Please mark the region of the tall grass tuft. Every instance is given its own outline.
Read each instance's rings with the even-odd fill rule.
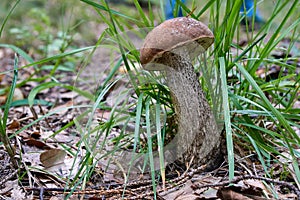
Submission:
[[[291,106],[297,99],[296,95],[299,91],[299,78],[292,75],[296,73],[294,64],[286,64],[287,58],[279,60],[272,57],[272,52],[276,51],[280,42],[288,36],[293,42],[299,38],[299,21],[296,10],[300,2],[284,0],[273,4],[256,1],[256,8],[268,10],[265,16],[265,22],[257,28],[254,23],[254,18],[245,26],[241,25],[243,18],[240,12],[242,1],[226,0],[228,1],[210,0],[200,4],[196,0],[189,3],[195,7],[191,9],[178,1],[187,15],[205,21],[213,31],[215,36],[214,48],[208,53],[206,62],[200,59],[198,65],[200,70],[211,69],[211,77],[205,77],[200,79],[213,105],[217,118],[226,123],[227,145],[229,169],[229,176],[231,180],[234,176],[234,148],[235,140],[247,142],[257,154],[267,176],[271,176],[270,171],[270,163],[265,161],[271,159],[275,162],[281,162],[275,158],[284,155],[277,150],[280,146],[290,153],[296,177],[296,182],[300,180],[299,168],[296,160],[299,156],[295,148],[299,143],[299,137],[291,126],[299,128],[297,112],[297,108]],[[129,14],[111,9],[105,1],[98,3],[88,0],[81,0],[97,9],[100,18],[108,25],[108,33],[112,34],[119,46],[123,61],[126,67],[129,79],[137,96],[143,95],[145,100],[143,104],[149,105],[148,97],[156,99],[162,109],[171,108],[166,112],[169,116],[172,112],[168,90],[162,84],[156,74],[147,72],[139,73],[130,67],[129,63],[139,62],[137,50],[130,44],[131,40],[124,41],[120,34],[131,28],[137,27],[142,28],[146,27],[152,29],[153,25],[159,23],[163,20],[163,14],[154,15],[152,8],[155,6],[149,2],[149,8],[141,9],[138,2],[134,1],[137,12],[137,18],[142,19],[138,22]],[[267,70],[273,64],[290,69],[288,76],[281,73],[277,80],[265,81],[256,74],[257,70],[263,67]],[[138,110],[139,116],[129,114],[128,118],[141,120],[141,116],[148,116],[144,105]],[[135,84],[137,80],[151,80],[151,84],[141,85]],[[277,130],[271,130],[266,126],[262,126],[261,122],[273,124]],[[140,140],[135,132],[134,137],[134,149]],[[245,46],[239,45],[244,39],[248,40]],[[158,125],[162,122],[156,120],[156,125],[165,126],[166,124]],[[291,51],[292,47],[288,47],[287,51]],[[162,2],[157,6],[162,8]],[[141,105],[141,99],[139,99],[138,104]],[[129,48],[123,49],[126,44]],[[278,92],[284,93],[282,97]],[[290,97],[286,101],[284,97]],[[150,14],[145,14],[145,10]],[[266,93],[270,93],[267,98]],[[209,81],[214,80],[213,84]],[[160,93],[165,95],[156,95]],[[281,108],[277,108],[279,104]]]

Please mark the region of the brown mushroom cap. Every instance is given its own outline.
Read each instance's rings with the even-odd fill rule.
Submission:
[[[190,59],[193,59],[201,53],[207,50],[207,48],[211,46],[214,40],[213,34],[209,28],[204,24],[194,19],[186,17],[181,17],[168,20],[156,27],[145,37],[144,43],[140,51],[140,59],[141,63],[145,69],[150,70],[162,70],[161,66],[155,64],[160,64],[160,57],[166,52],[180,53],[180,50],[183,49],[189,54]],[[161,63],[162,64],[168,64],[166,63]]]

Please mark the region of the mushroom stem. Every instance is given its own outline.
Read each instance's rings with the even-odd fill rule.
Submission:
[[[176,154],[182,158],[186,162],[191,162],[191,158],[193,158],[193,164],[199,165],[200,164],[207,164],[210,160],[212,164],[218,158],[217,151],[219,148],[220,140],[220,136],[214,116],[202,90],[198,79],[190,60],[188,54],[185,53],[177,54],[166,52],[164,56],[164,63],[168,65],[166,69],[166,81],[169,88],[174,106],[178,125],[177,136]]]

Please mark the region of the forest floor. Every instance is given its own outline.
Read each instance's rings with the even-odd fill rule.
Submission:
[[[90,100],[84,98],[68,88],[56,86],[41,91],[37,94],[36,99],[44,100],[31,107],[22,103],[12,106],[9,112],[7,128],[7,134],[13,138],[11,142],[16,151],[16,157],[19,162],[19,169],[11,168],[10,158],[2,145],[0,149],[0,199],[49,199],[53,200],[61,199],[71,192],[66,186],[69,180],[75,177],[80,167],[80,159],[75,160],[73,156],[61,148],[79,151],[78,159],[87,151],[78,148],[78,144],[81,140],[82,134],[74,124],[69,127],[64,127],[86,110],[82,108],[71,109],[74,106],[91,104]],[[227,155],[224,155],[224,163],[212,172],[205,172],[205,166],[200,166],[196,169],[192,169],[187,166],[183,169],[175,165],[168,166],[166,174],[167,181],[164,187],[162,182],[158,182],[156,195],[157,199],[264,199],[267,197],[281,199],[299,199],[300,192],[295,186],[286,181],[265,178],[265,172],[254,152],[250,157],[246,144],[235,144],[236,177],[229,185],[228,174]],[[116,164],[107,168],[107,161],[99,161],[85,186],[85,190],[80,191],[75,187],[68,199],[118,199],[124,197],[131,199],[153,199],[153,187],[150,174],[132,174],[129,184],[125,182],[126,172],[118,170]],[[94,52],[90,63],[83,68],[78,64],[75,71],[59,70],[54,75],[58,82],[68,85],[75,85],[82,91],[96,92],[97,87],[101,85],[109,74],[111,66],[112,57],[121,57],[108,49],[101,47]],[[8,48],[0,48],[0,61],[1,71],[5,72],[0,75],[0,84],[3,89],[12,83],[15,52]],[[114,80],[120,79],[117,85],[106,94],[105,98],[107,106],[112,106],[123,89],[131,86],[126,75],[126,70],[119,68],[119,75]],[[15,90],[14,100],[24,100],[39,83],[30,81]],[[278,65],[266,72],[263,67],[257,71],[257,76],[269,76],[271,80],[276,78],[281,71]],[[97,109],[94,114],[93,119],[96,124],[109,119],[110,111]],[[32,66],[18,71],[18,80],[22,81],[34,74],[35,68]],[[292,164],[288,164],[288,169],[284,169],[278,163],[272,166],[274,175],[293,170]],[[107,27],[104,25],[96,25],[92,29],[99,34]],[[112,138],[120,134],[122,127],[116,127],[110,134]],[[22,67],[30,63],[20,56],[18,66]],[[3,94],[0,98],[0,104],[4,106],[8,94]],[[40,75],[44,77],[52,70],[43,70]],[[288,46],[289,40],[287,39],[279,45]],[[274,52],[279,58],[287,56],[278,52]],[[300,102],[296,101],[294,106],[300,109]],[[141,44],[143,40],[136,39],[137,46]],[[299,59],[297,65],[299,76],[300,66]],[[293,180],[294,177],[283,177],[287,180]],[[48,82],[52,81],[50,77],[43,81]],[[86,119],[81,119],[80,123],[84,124]],[[97,34],[94,39],[97,40],[99,35]],[[295,131],[300,135],[300,129]],[[133,123],[128,126],[134,127]],[[271,193],[276,190],[277,194]],[[223,148],[226,154],[226,147]]]

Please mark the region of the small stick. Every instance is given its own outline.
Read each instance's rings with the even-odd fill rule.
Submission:
[[[54,126],[50,125],[49,120],[46,116],[45,120],[47,124],[50,128],[54,128],[52,127]],[[43,115],[45,115],[45,113],[41,105],[40,104],[38,105],[40,110]]]

